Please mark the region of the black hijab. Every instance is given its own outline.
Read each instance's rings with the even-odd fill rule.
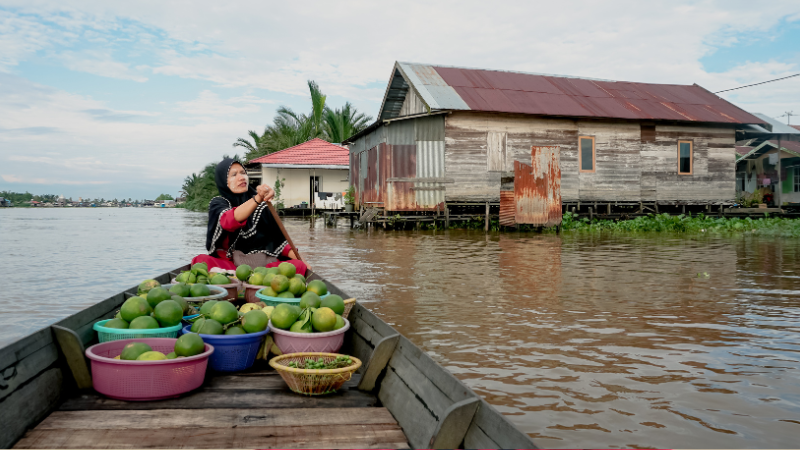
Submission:
[[[215,255],[217,249],[221,247],[226,232],[229,236],[229,248],[226,255],[231,258],[234,250],[238,250],[246,254],[261,253],[276,257],[280,255],[287,243],[268,208],[266,202],[262,202],[250,216],[243,227],[233,232],[229,232],[223,229],[220,222],[223,213],[241,205],[257,194],[255,187],[249,186],[247,192],[239,194],[232,192],[228,186],[228,174],[233,163],[243,165],[240,161],[225,157],[215,168],[215,182],[220,195],[212,199],[209,206],[209,217],[206,246],[210,255]]]

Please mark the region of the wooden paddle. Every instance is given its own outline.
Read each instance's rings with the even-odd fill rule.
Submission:
[[[277,212],[271,202],[267,202],[267,206],[276,222],[283,235],[287,241],[291,249],[299,260],[306,264],[306,265],[310,270],[310,265],[305,261],[294,244],[291,238],[285,228]]]

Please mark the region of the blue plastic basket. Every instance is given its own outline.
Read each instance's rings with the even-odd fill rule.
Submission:
[[[295,305],[299,305],[301,298],[286,298],[267,296],[262,293],[262,288],[255,293],[256,297],[266,304],[268,306],[273,306],[275,307],[282,303],[285,303]],[[325,294],[319,298],[325,298],[330,294]]]
[[[212,370],[230,372],[245,370],[253,365],[264,336],[268,333],[269,327],[262,332],[239,335],[212,335],[200,334],[204,342],[214,347],[214,352],[209,359],[209,366]],[[183,334],[190,333],[191,326],[187,326],[183,328]]]
[[[100,321],[94,324],[93,328],[98,334],[98,338],[100,343],[123,339],[146,338],[176,338],[178,333],[183,325],[179,324],[171,327],[152,329],[125,329],[107,328],[102,326],[111,319]]]

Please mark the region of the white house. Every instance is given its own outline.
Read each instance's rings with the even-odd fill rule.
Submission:
[[[251,171],[254,165],[261,165],[261,183],[274,187],[277,180],[281,180],[283,184],[280,195],[285,207],[310,207],[312,201],[318,209],[341,209],[344,205],[343,196],[349,185],[349,150],[345,147],[327,142],[321,139],[316,138],[307,142],[249,161],[248,165]]]

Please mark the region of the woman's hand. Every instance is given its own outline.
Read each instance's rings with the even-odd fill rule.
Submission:
[[[273,189],[265,184],[257,186],[256,191],[257,189],[257,197],[260,197],[261,201],[271,201],[274,197],[275,194]]]

